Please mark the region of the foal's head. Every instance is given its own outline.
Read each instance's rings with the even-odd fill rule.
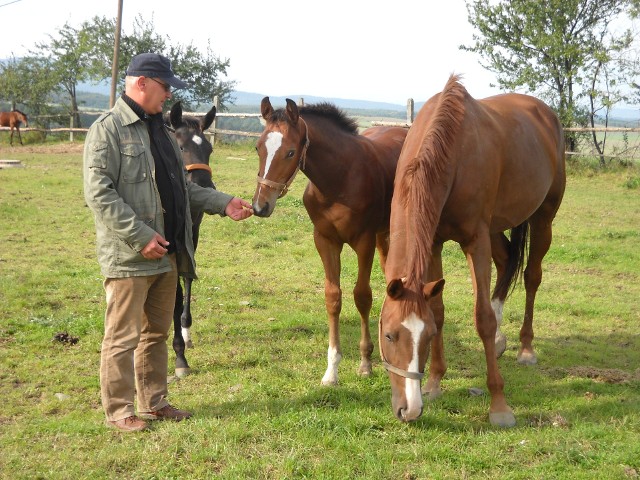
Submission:
[[[189,180],[202,186],[213,187],[211,176],[211,169],[209,166],[209,159],[213,151],[213,147],[203,132],[209,128],[215,117],[216,113],[216,108],[214,105],[204,117],[195,117],[183,116],[181,102],[176,102],[172,107],[169,116],[170,124],[174,128],[176,140],[182,152],[183,160],[188,173]]]
[[[307,126],[300,116],[297,105],[291,99],[286,99],[286,108],[279,110],[274,110],[268,97],[264,97],[261,104],[261,114],[266,123],[265,128],[255,147],[259,157],[258,183],[253,199],[253,207],[255,215],[262,217],[269,217],[273,212],[277,199],[285,195],[299,168],[304,159],[308,142],[308,133]]]

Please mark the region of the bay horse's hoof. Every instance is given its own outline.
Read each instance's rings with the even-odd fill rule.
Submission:
[[[190,368],[177,368],[176,367],[175,372],[176,377],[181,378],[183,378],[189,375],[190,373]]]
[[[500,358],[502,356],[506,349],[506,344],[507,340],[505,335],[500,332],[496,334],[495,340],[495,344],[496,358]]]
[[[490,413],[489,418],[491,425],[497,426],[499,427],[508,428],[512,427],[516,425],[516,420],[514,414],[511,412],[499,412],[495,413]]]
[[[531,366],[537,364],[537,357],[533,351],[520,351],[517,356],[517,360],[519,364]]]

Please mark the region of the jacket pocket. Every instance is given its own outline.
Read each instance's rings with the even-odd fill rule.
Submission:
[[[122,181],[129,184],[142,182],[147,179],[147,163],[145,155],[145,150],[143,144],[125,144],[120,147],[120,150],[122,162]]]
[[[91,143],[88,147],[88,163],[90,168],[106,169],[107,165],[108,151],[108,143],[103,141],[97,141]]]

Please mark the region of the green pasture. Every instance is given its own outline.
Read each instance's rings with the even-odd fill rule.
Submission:
[[[523,310],[524,290],[519,286],[506,306],[504,328],[510,343],[499,364],[506,383],[505,392],[518,421],[514,428],[505,430],[489,426],[487,395],[471,396],[470,388],[486,389],[484,353],[472,323],[473,294],[466,262],[455,243],[445,245],[445,346],[449,369],[443,383],[444,396],[427,406],[418,422],[403,425],[391,412],[390,387],[377,353],[377,318],[386,286],[376,259],[372,281],[374,301],[371,324],[375,344],[373,376],[357,377],[359,322],[351,297],[356,271],[355,256],[347,247],[343,254],[343,312],[341,331],[343,354],[339,386],[330,389],[319,384],[326,367],[327,331],[323,291],[323,271],[312,241],[312,227],[300,199],[306,180],[301,173],[270,219],[251,218],[239,224],[218,216],[204,219],[197,259],[200,278],[194,286],[194,349],[187,351],[193,374],[170,384],[170,402],[196,414],[184,423],[156,423],[148,433],[124,434],[106,428],[100,404],[98,374],[104,303],[102,281],[94,253],[94,225],[82,195],[81,154],[4,146],[0,147],[0,159],[20,159],[25,168],[0,169],[0,479],[486,479],[626,479],[640,476],[640,170],[632,168],[598,171],[571,163],[565,199],[556,219],[553,244],[544,264],[544,279],[538,294],[534,324],[539,364],[530,368],[516,364],[517,338]],[[214,176],[221,190],[251,198],[258,164],[252,145],[215,147]],[[77,337],[75,345],[61,340]]]

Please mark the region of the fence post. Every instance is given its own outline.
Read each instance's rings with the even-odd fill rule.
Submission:
[[[209,140],[212,145],[215,145],[215,132],[217,128],[217,112],[219,112],[220,105],[219,98],[216,94],[213,98],[213,104],[216,108],[216,116],[213,121],[212,124],[209,129],[212,133]]]
[[[73,129],[74,127],[74,116],[73,111],[70,117],[70,129]],[[72,142],[74,141],[74,134],[73,130],[70,130],[69,141]]]
[[[300,97],[298,103],[298,107],[301,107],[305,105],[304,102],[304,98],[302,97]]]
[[[407,124],[411,125],[413,123],[414,117],[414,100],[410,97],[407,101]]]

